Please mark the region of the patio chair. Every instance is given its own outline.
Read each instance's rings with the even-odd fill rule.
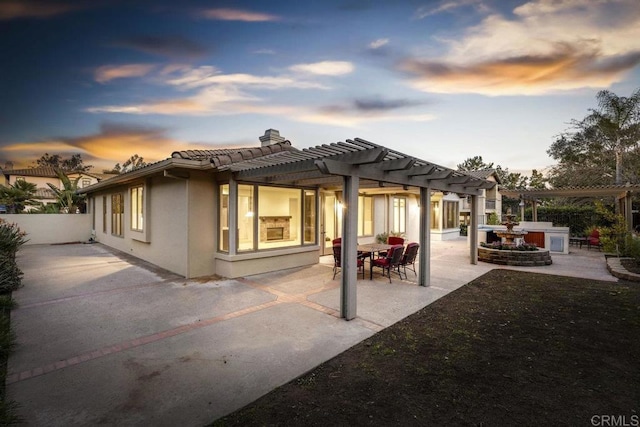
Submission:
[[[419,243],[409,243],[406,248],[400,262],[398,266],[398,272],[402,266],[403,268],[406,280],[407,276],[406,271],[407,267],[414,272],[414,275],[418,276],[415,268],[415,262],[419,248]]]
[[[595,228],[587,238],[587,242],[588,250],[590,250],[591,246],[596,246],[600,251],[602,245],[599,239],[599,230]]]
[[[387,239],[387,244],[390,245],[404,245],[405,238],[394,236],[389,236]],[[387,253],[386,251],[382,251],[379,253],[379,257],[386,257]]]
[[[336,238],[332,240],[332,244],[333,246],[337,245],[341,245],[341,237],[337,237],[339,238]]]
[[[336,278],[337,272],[341,267],[341,245],[339,244],[333,246],[334,265],[333,270],[333,280]],[[365,278],[364,263],[364,259],[361,257],[357,257],[357,267],[361,270],[363,279]]]
[[[403,252],[403,245],[393,245],[387,253],[387,256],[383,258],[378,258],[371,260],[370,274],[370,278],[372,278],[373,270],[374,267],[382,268],[382,272],[383,278],[385,275],[385,269],[389,278],[391,284],[391,272],[397,272],[402,280],[402,276],[399,270],[399,264],[402,258]]]

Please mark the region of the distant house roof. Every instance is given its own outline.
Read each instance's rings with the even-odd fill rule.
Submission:
[[[466,171],[467,174],[481,179],[486,179],[492,176],[493,176],[498,183],[501,184],[500,178],[495,169],[483,169],[485,170],[470,171]]]
[[[49,188],[38,188],[35,193],[34,196],[35,199],[56,199],[56,194]]]
[[[3,169],[2,172],[5,175],[14,175],[38,177],[57,177],[56,168],[52,167],[35,167],[37,168],[14,169]]]

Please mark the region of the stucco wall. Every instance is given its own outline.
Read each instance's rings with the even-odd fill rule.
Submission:
[[[88,241],[91,236],[91,215],[87,214],[2,214],[1,218],[11,223],[15,223],[19,226],[21,230],[26,232],[29,240],[26,244],[52,244]]]
[[[215,185],[210,174],[193,172],[188,182],[188,195],[189,199],[188,222],[189,251],[188,256],[188,277],[197,277],[215,274],[215,254],[217,238],[217,221]]]
[[[95,199],[95,222],[96,240],[116,249],[133,255],[150,262],[170,271],[187,276],[187,214],[188,210],[185,187],[186,180],[160,177],[154,177],[144,181],[136,182],[92,195]],[[146,240],[142,239],[141,234],[131,231],[130,205],[129,188],[145,182],[145,196],[148,202],[148,209],[145,214]],[[124,193],[124,236],[120,237],[111,234],[111,195],[118,192]],[[106,196],[107,206],[107,231],[103,232],[103,196]]]

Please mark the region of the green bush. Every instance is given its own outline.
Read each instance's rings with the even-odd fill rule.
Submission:
[[[494,212],[490,214],[488,219],[487,222],[488,225],[501,225],[501,220],[499,216]]]

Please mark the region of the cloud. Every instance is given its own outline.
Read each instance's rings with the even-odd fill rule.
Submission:
[[[222,8],[216,8],[203,10],[198,14],[205,18],[213,20],[239,21],[248,22],[258,22],[279,21],[281,18],[277,16],[269,14],[236,9]]]
[[[197,43],[180,36],[135,36],[116,41],[114,45],[119,47],[123,47],[139,51],[150,54],[175,58],[196,58],[205,55],[208,51],[208,49]]]
[[[320,75],[327,75],[334,76],[348,74],[354,71],[355,68],[351,62],[343,61],[324,61],[320,62],[294,65],[288,68],[292,71]]]
[[[378,39],[370,43],[368,47],[371,49],[378,49],[388,44],[389,43],[389,39],[387,38],[380,38],[382,39]]]
[[[368,122],[391,121],[425,121],[432,120],[436,117],[430,114],[420,113],[400,113],[395,111],[403,109],[424,105],[424,101],[404,99],[362,98],[347,101],[341,104],[330,105],[322,107],[318,109],[300,112],[298,119],[301,121],[306,121],[351,127],[357,127]]]
[[[42,19],[64,14],[82,8],[78,4],[73,5],[67,2],[23,0],[3,0],[0,4],[0,21],[7,20],[30,18],[37,18]]]
[[[446,93],[476,93],[488,95],[533,95],[587,87],[605,88],[622,79],[626,73],[640,64],[640,49],[636,42],[640,37],[640,11],[635,0],[613,0],[609,2],[585,0],[534,0],[515,8],[511,17],[493,14],[483,19],[480,24],[469,29],[464,37],[458,40],[443,40],[447,52],[439,58],[408,57],[399,62],[398,67],[410,76],[412,86],[422,91]]]
[[[416,106],[424,104],[423,102],[405,99],[354,99],[354,105],[357,110],[364,111],[387,111]]]
[[[418,20],[444,12],[450,12],[456,9],[468,6],[473,6],[477,9],[483,11],[487,10],[486,6],[483,4],[482,0],[460,0],[456,1],[446,1],[442,2],[437,6],[422,6],[418,8],[414,14],[413,18]]]
[[[273,55],[277,53],[273,50],[269,49],[260,49],[253,51],[254,54],[258,54]]]
[[[176,140],[168,136],[168,130],[164,128],[105,122],[96,133],[73,138],[65,137],[54,138],[38,141],[16,143],[0,148],[0,156],[9,159],[29,159],[34,161],[45,153],[56,154],[67,156],[73,153],[80,153],[87,164],[94,164],[94,171],[99,172],[103,169],[110,169],[117,163],[121,163],[134,153],[143,157],[148,163],[168,158],[173,151],[187,149],[212,148],[204,144],[194,144]],[[30,165],[26,164],[15,167],[26,167]]]
[[[106,65],[97,68],[94,73],[94,80],[100,83],[105,83],[115,79],[123,78],[140,77],[144,76],[151,72],[156,66],[152,64],[128,64],[124,65]]]

